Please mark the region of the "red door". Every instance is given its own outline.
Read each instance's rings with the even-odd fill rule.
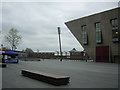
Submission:
[[[97,46],[96,49],[96,62],[109,62],[109,46]]]

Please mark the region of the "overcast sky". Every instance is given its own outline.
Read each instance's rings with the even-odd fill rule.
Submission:
[[[118,3],[116,2],[3,2],[2,5],[2,32],[4,36],[11,28],[16,28],[22,36],[22,43],[18,46],[18,50],[22,50],[26,48],[30,48],[34,50],[35,52],[38,48],[41,51],[57,51],[59,50],[58,37],[57,26],[61,27],[61,31],[62,47],[62,51],[69,51],[73,48],[75,48],[80,51],[84,49],[82,47],[73,35],[65,25],[64,23],[68,21],[72,20],[86,16],[97,13],[103,11],[118,7]],[[4,46],[7,46],[7,43],[4,42],[4,38],[3,41]]]

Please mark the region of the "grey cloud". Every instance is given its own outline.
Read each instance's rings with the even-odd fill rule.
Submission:
[[[75,19],[75,18],[79,18],[89,14],[97,12],[111,8],[116,7],[117,3],[111,3],[105,2],[101,3],[95,2],[97,3],[88,3],[90,2],[83,3],[79,2],[75,3],[71,2],[73,3],[66,2],[68,3],[62,2],[58,3],[46,2],[38,2],[33,3],[29,2],[20,2],[22,3],[15,2],[17,3],[11,2],[12,3],[6,2],[7,3],[3,3],[2,10],[2,22],[4,35],[6,33],[13,27],[19,30],[23,37],[23,43],[18,47],[20,50],[28,47],[32,48],[33,50],[40,49],[40,51],[54,51],[59,50],[58,40],[58,36],[57,27],[60,26],[61,28],[62,47],[62,49],[68,51],[72,49],[74,47],[78,49],[79,50],[84,50],[72,34],[65,25],[64,22]]]

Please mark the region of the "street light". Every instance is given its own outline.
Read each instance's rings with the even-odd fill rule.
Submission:
[[[60,55],[61,57],[60,61],[62,61],[62,53],[61,44],[61,40],[60,33],[61,35],[60,28],[61,27],[57,27],[58,30],[59,40],[60,51]]]
[[[3,51],[3,44],[1,44],[1,51]]]
[[[3,53],[2,55],[3,51],[3,44],[1,44],[1,48],[0,55],[0,63],[4,62],[3,61]]]

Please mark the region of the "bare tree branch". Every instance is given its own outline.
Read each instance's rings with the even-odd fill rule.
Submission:
[[[13,28],[12,29],[11,28],[9,32],[5,37],[5,41],[9,43],[13,51],[20,43],[22,38],[22,36],[17,34],[19,33],[17,29]]]

